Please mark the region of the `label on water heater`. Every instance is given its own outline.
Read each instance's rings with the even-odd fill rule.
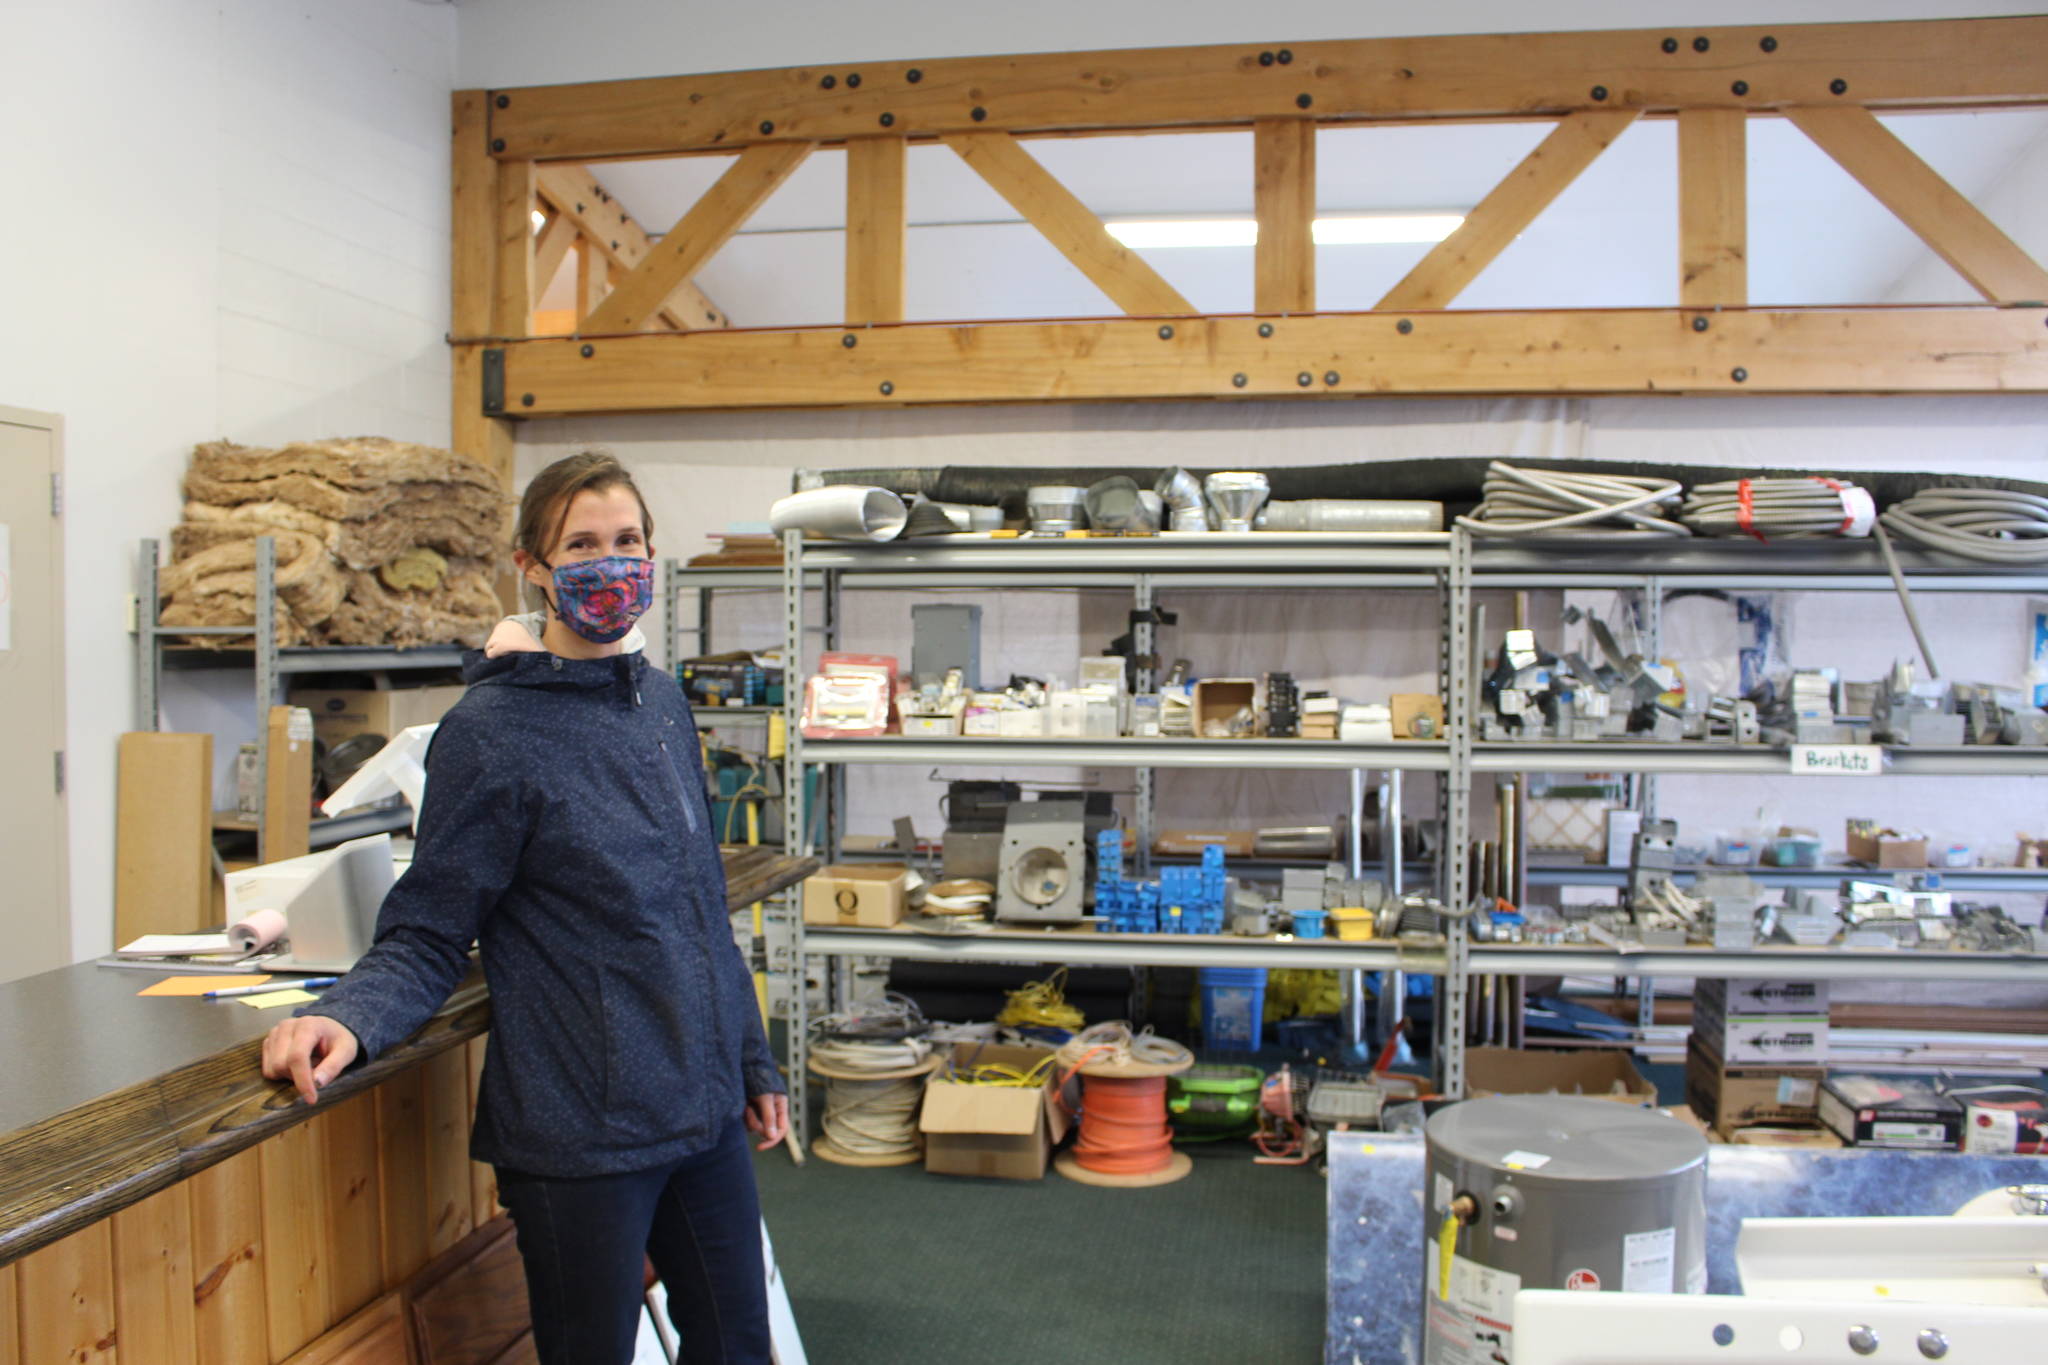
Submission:
[[[1675,1252],[1675,1227],[1627,1235],[1624,1239],[1622,1293],[1672,1293],[1674,1286]]]
[[[1448,1297],[1438,1297],[1432,1282],[1427,1301],[1428,1338],[1425,1344],[1424,1365],[1495,1365],[1512,1360],[1512,1304],[1521,1283],[1519,1276],[1453,1255]],[[1437,1265],[1438,1242],[1431,1238],[1428,1265]]]

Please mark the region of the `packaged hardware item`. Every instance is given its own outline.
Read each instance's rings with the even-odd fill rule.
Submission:
[[[1823,1124],[1853,1145],[1922,1150],[1954,1150],[1960,1143],[1963,1124],[1963,1105],[1942,1093],[1935,1078],[1920,1076],[1846,1073],[1831,1075],[1821,1088],[1817,1112]]]

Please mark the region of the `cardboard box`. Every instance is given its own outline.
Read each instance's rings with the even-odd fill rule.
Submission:
[[[1941,1093],[1932,1077],[1849,1073],[1830,1076],[1821,1089],[1817,1113],[1825,1126],[1852,1145],[1918,1150],[1953,1150],[1960,1144],[1964,1106]]]
[[[1254,854],[1256,839],[1255,831],[1164,830],[1156,837],[1153,852],[1162,854],[1199,855],[1207,846],[1216,845],[1223,847],[1227,857],[1250,857]]]
[[[1227,723],[1243,709],[1251,708],[1256,723],[1258,686],[1254,679],[1205,679],[1195,683],[1192,690],[1192,724],[1194,737],[1211,738],[1208,728],[1211,721]],[[1258,733],[1255,722],[1253,734]]]
[[[1826,1077],[1821,1067],[1731,1066],[1708,1048],[1697,1035],[1688,1041],[1686,1075],[1686,1098],[1694,1113],[1724,1137],[1731,1137],[1737,1130],[1754,1125],[1812,1124],[1817,1121],[1818,1092]]]
[[[1393,737],[1397,740],[1441,740],[1445,738],[1445,708],[1441,698],[1433,694],[1393,694],[1389,701]]]
[[[902,734],[908,737],[952,737],[961,734],[961,716],[957,714],[925,715],[907,714],[902,719]]]
[[[2048,1077],[1980,1077],[1945,1073],[1939,1081],[1943,1095],[1963,1106],[1964,1124],[1960,1146],[1965,1152],[2006,1153],[2038,1155],[2048,1151]]]
[[[1470,1096],[1556,1093],[1618,1100],[1630,1104],[1656,1103],[1656,1089],[1634,1066],[1628,1054],[1618,1050],[1528,1051],[1500,1048],[1474,1048],[1467,1051],[1467,1089]]]
[[[1725,1014],[1713,1005],[1712,997],[1695,997],[1692,1033],[1716,1055],[1731,1065],[1816,1066],[1827,1062],[1830,1024],[1826,1013],[1806,1015],[1772,1014]]]
[[[315,736],[328,749],[357,734],[370,733],[390,738],[410,726],[437,723],[467,690],[461,685],[451,685],[383,690],[339,690],[291,689],[289,703],[312,712]]]
[[[852,865],[827,865],[803,883],[803,921],[808,925],[875,928],[885,928],[900,923],[908,906],[912,873],[902,864],[856,864]]]
[[[1873,834],[1859,834],[1852,825],[1847,835],[1847,855],[1850,861],[1862,863],[1879,868],[1923,868],[1927,866],[1927,841],[1925,835],[1910,835],[1883,829]]]
[[[213,736],[208,733],[131,732],[120,736],[117,747],[117,810],[114,944],[118,946],[148,933],[197,933],[221,922],[213,911],[212,770]]]
[[[943,1081],[941,1073],[928,1079],[919,1126],[925,1137],[925,1170],[933,1173],[1007,1179],[1042,1179],[1052,1149],[1067,1135],[1070,1117],[1059,1102],[1052,1078],[1041,1088],[960,1085]],[[1051,1049],[1029,1046],[965,1043],[954,1046],[954,1061],[961,1065],[999,1065],[1027,1072],[1051,1055]]]
[[[1719,1016],[1788,1015],[1814,1015],[1827,1013],[1829,1001],[1828,981],[1772,979],[1728,979],[1702,978],[1696,981],[1694,996],[1696,1008],[1703,1004]]]

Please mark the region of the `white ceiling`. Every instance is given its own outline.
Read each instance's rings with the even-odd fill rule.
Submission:
[[[1666,118],[1632,126],[1455,301],[1459,308],[1674,306],[1677,300],[1675,124]],[[1756,117],[1748,123],[1750,290],[1752,304],[1880,303],[1928,253],[1918,239],[1786,121]],[[910,320],[1099,316],[1119,311],[947,148],[915,145],[909,152],[906,307]],[[816,152],[696,278],[739,327],[829,325],[843,320],[844,153]],[[1319,212],[1469,209],[1543,138],[1547,122],[1325,129],[1317,138]],[[1090,208],[1104,217],[1251,214],[1251,135],[1247,132],[1031,140],[1030,151]],[[1999,112],[1886,116],[1886,125],[1962,192],[1979,200],[2023,154],[2048,155],[2048,112]],[[728,156],[599,165],[597,176],[652,234],[675,222],[731,162]],[[1318,303],[1325,312],[1370,308],[1428,249],[1412,245],[1318,247]],[[1145,258],[1203,313],[1240,313],[1252,308],[1252,249],[1146,250]],[[563,271],[542,306],[569,308],[571,270]],[[1951,276],[1956,301],[1977,297],[1960,278]]]

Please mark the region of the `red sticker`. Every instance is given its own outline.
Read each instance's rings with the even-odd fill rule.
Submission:
[[[1576,1269],[1569,1274],[1565,1282],[1565,1289],[1575,1291],[1597,1291],[1601,1288],[1598,1274],[1590,1269]]]

